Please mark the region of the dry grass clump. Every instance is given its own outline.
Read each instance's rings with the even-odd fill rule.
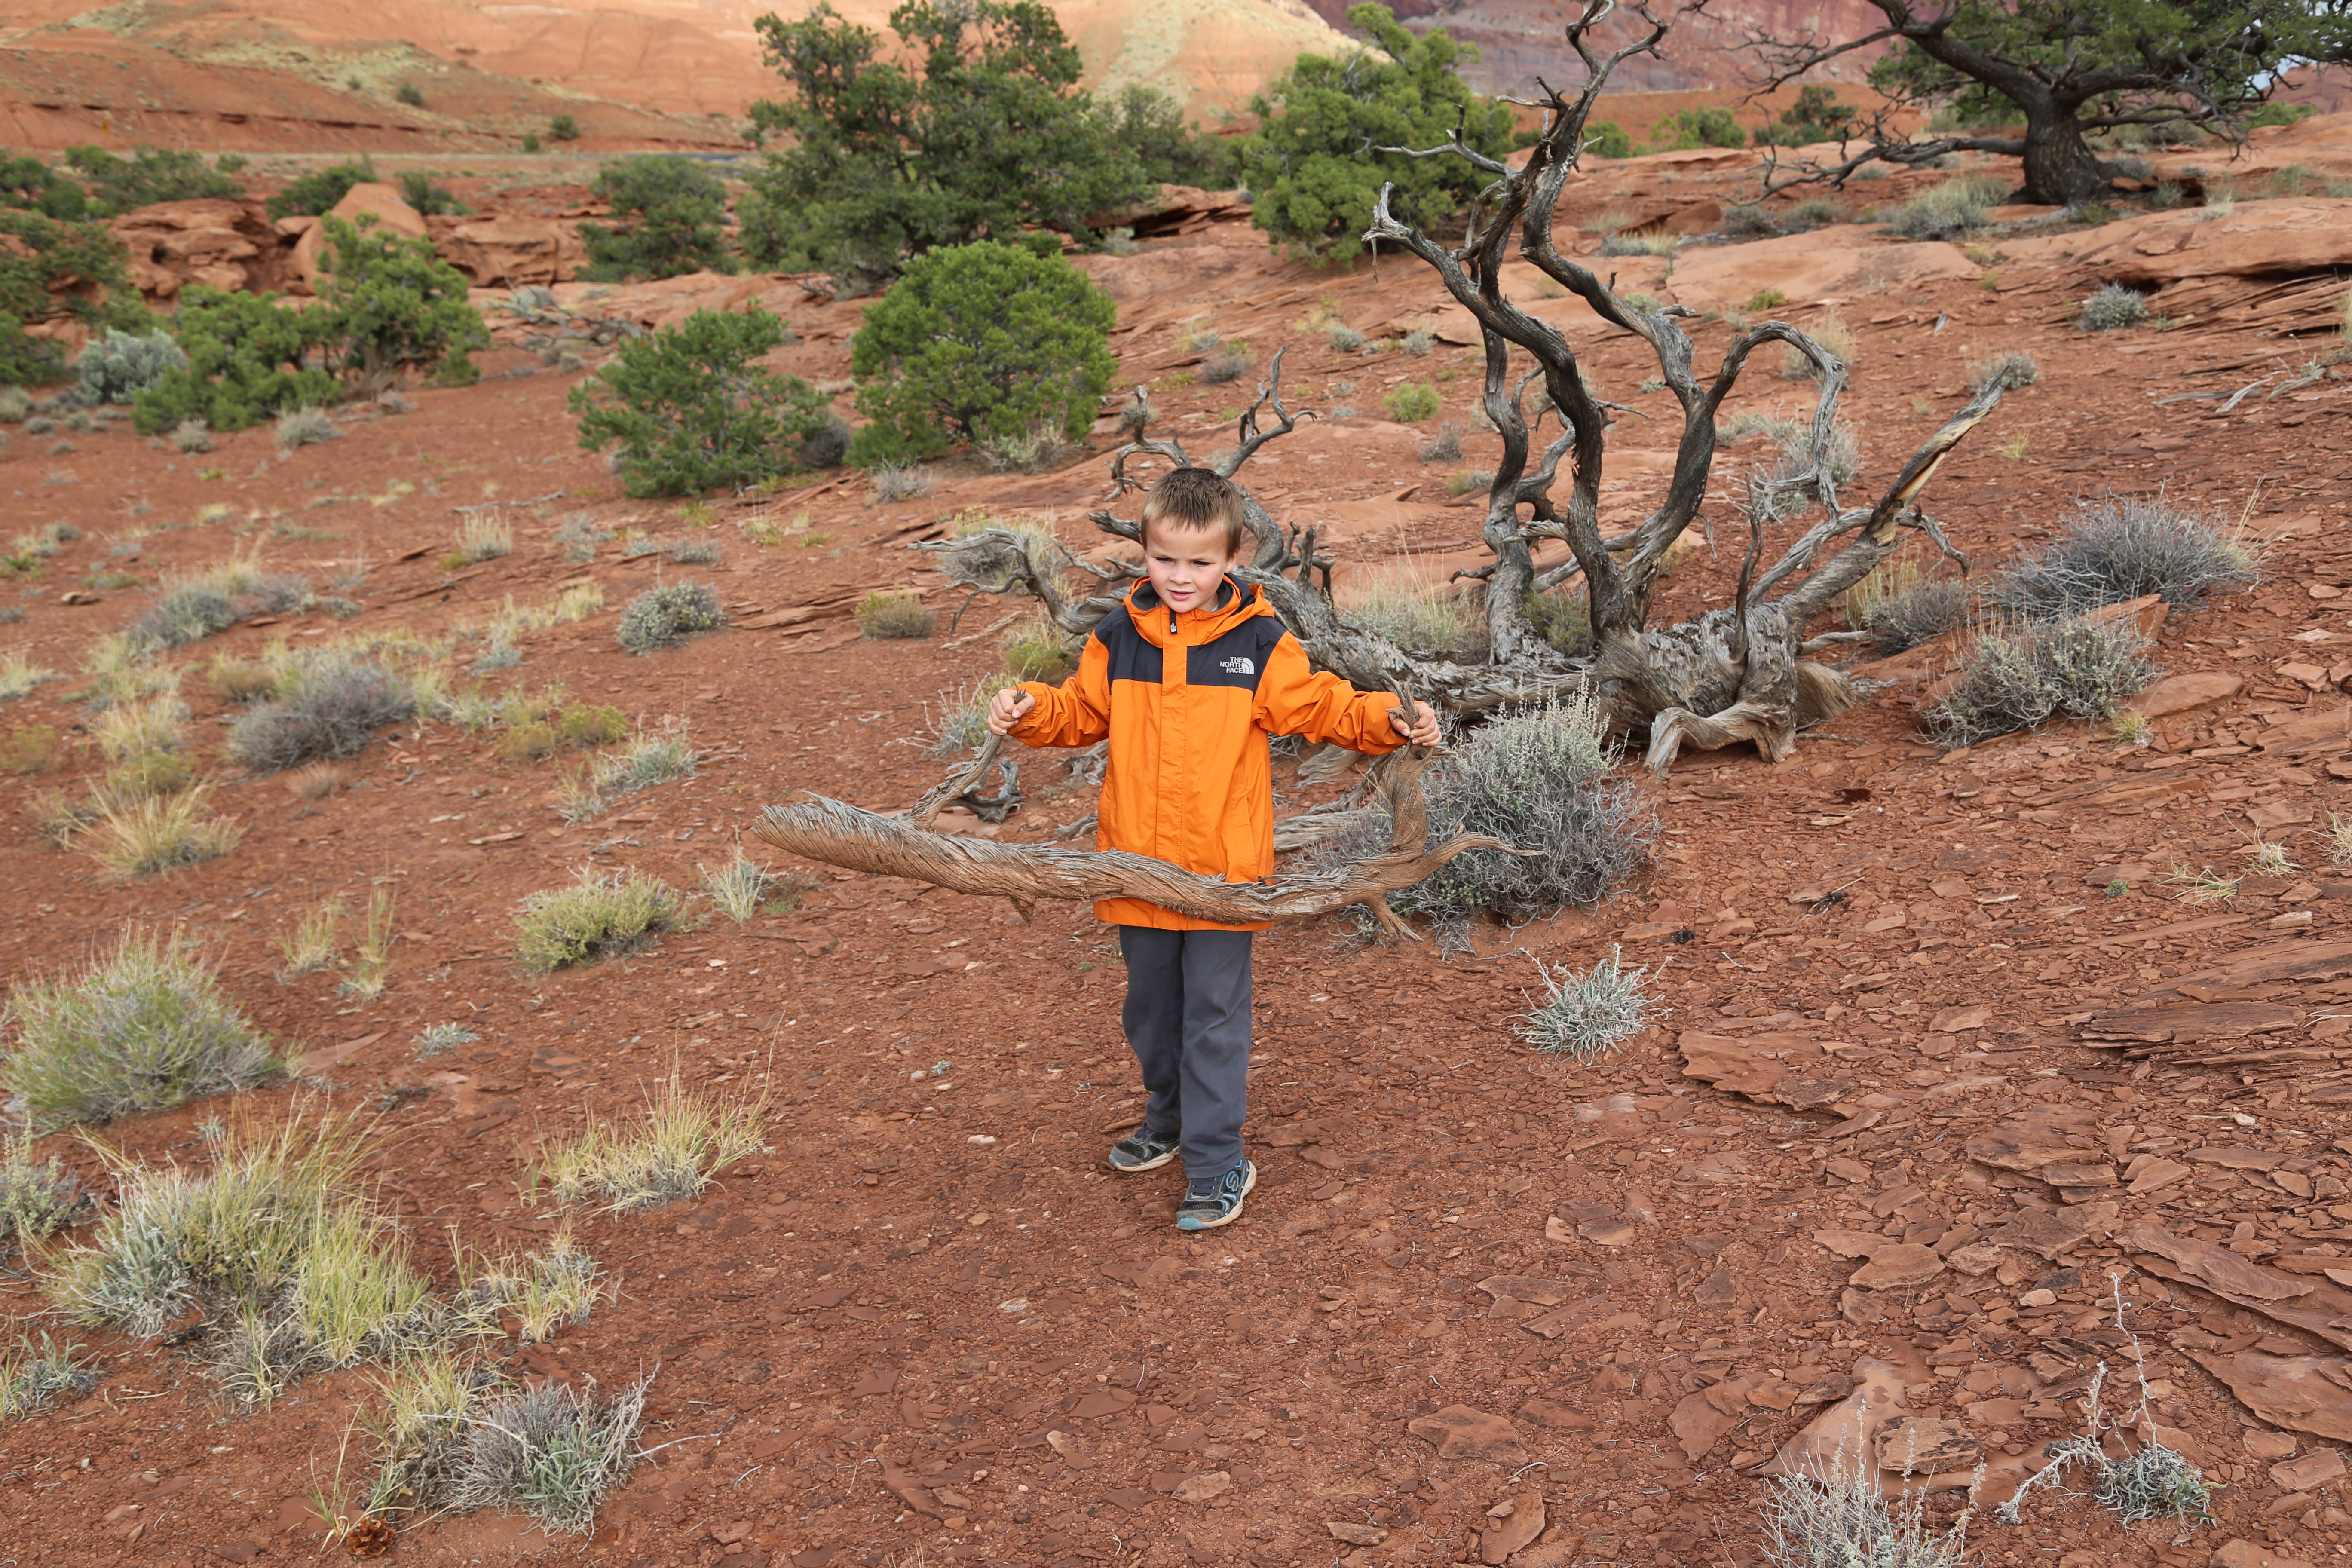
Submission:
[[[309,445],[327,443],[341,438],[342,434],[322,407],[311,406],[288,411],[278,416],[274,426],[275,442],[281,455]]]
[[[1882,563],[1847,591],[1843,599],[1843,613],[1849,627],[1874,632],[1882,652],[1890,656],[1967,624],[1969,603],[1965,584],[1953,579],[1930,580],[1910,556],[1899,555]]]
[[[71,1342],[60,1347],[45,1331],[37,1348],[30,1337],[20,1336],[15,1350],[0,1354],[0,1421],[43,1414],[56,1407],[61,1399],[79,1398],[97,1386],[99,1376],[93,1366],[77,1359],[81,1347]]]
[[[112,878],[126,879],[160,874],[228,855],[241,840],[244,829],[227,817],[206,815],[212,786],[201,783],[178,794],[126,798],[101,792],[91,801],[92,816],[68,833],[71,846],[95,858]]]
[[[2000,182],[1981,178],[1962,178],[1948,182],[1921,194],[1902,206],[1887,222],[1892,231],[1904,238],[1917,240],[1943,239],[1980,226],[1989,219],[1991,209],[2001,203],[2008,190]]]
[[[602,813],[619,796],[642,789],[696,775],[699,759],[683,727],[673,720],[661,734],[641,737],[624,751],[595,758],[559,784],[564,799],[562,810],[566,823],[577,823]]]
[[[396,934],[394,918],[396,890],[387,884],[373,888],[361,936],[356,943],[353,960],[337,994],[371,1002],[382,994],[389,976],[392,945]]]
[[[1989,584],[1986,596],[2001,613],[2037,621],[2153,595],[2176,609],[2194,609],[2213,594],[2250,588],[2262,579],[2258,550],[2227,516],[2159,498],[2110,497],[2081,507],[2060,538],[2042,550],[2014,559]]]
[[[1245,345],[1234,345],[1211,354],[1200,363],[1197,374],[1200,384],[1206,385],[1223,384],[1238,380],[1247,374],[1254,364],[1254,355]]]
[[[591,963],[634,950],[676,925],[683,904],[679,895],[664,881],[630,869],[604,876],[587,870],[572,886],[532,893],[523,900],[517,917],[518,955],[526,970],[536,974]]]
[[[624,1127],[593,1121],[581,1138],[543,1152],[537,1174],[547,1183],[553,1202],[567,1207],[601,1201],[614,1214],[654,1206],[700,1194],[718,1170],[762,1150],[767,1101],[731,1096],[707,1097],[685,1089],[676,1067],[649,1099],[641,1121]]]
[[[134,924],[77,977],[20,980],[11,993],[5,1014],[18,1038],[0,1074],[0,1082],[22,1100],[29,1125],[43,1132],[74,1123],[99,1124],[130,1114],[164,1109],[269,1080],[284,1069],[261,1036],[220,994],[215,971],[198,961],[180,931],[165,937]]]
[[[855,607],[855,618],[865,637],[876,640],[908,639],[928,637],[934,626],[931,615],[922,605],[919,594],[910,590],[872,592],[865,595]]]
[[[548,1533],[589,1531],[602,1500],[625,1481],[638,1456],[636,1435],[642,1424],[646,1380],[625,1386],[607,1399],[564,1384],[551,1384],[489,1402],[469,1418],[465,1447],[457,1459],[447,1504],[460,1510],[490,1507],[528,1512]]]
[[[205,668],[205,681],[219,701],[237,707],[267,697],[276,690],[278,673],[263,661],[224,654],[210,660]]]
[[[701,875],[703,890],[730,920],[740,926],[754,917],[775,879],[765,868],[739,851],[733,860],[714,871],[698,864],[697,869]]]
[[[1485,627],[1481,609],[1472,599],[1411,565],[1373,578],[1346,596],[1339,610],[1346,624],[1379,636],[1408,651],[1425,654],[1455,653],[1484,644]]]
[[[974,448],[991,471],[1034,473],[1056,468],[1082,449],[1057,427],[1049,424],[1038,424],[1022,432],[981,437]]]
[[[330,901],[299,916],[292,931],[276,940],[284,963],[278,976],[282,980],[334,967],[337,959],[340,926],[349,910],[339,901]]]
[[[1610,957],[1580,974],[1565,965],[1550,970],[1539,959],[1533,960],[1546,997],[1518,1020],[1517,1033],[1541,1051],[1587,1062],[1618,1047],[1649,1024],[1654,1000],[1641,986],[1647,968],[1623,969],[1621,951],[1613,946]]]
[[[988,736],[987,713],[994,694],[1013,683],[1010,675],[998,673],[938,695],[938,718],[931,719],[932,705],[925,704],[926,717],[930,725],[925,752],[934,756],[950,756],[969,752],[984,743]]]
[[[54,1158],[35,1163],[30,1131],[0,1135],[0,1264],[73,1222],[86,1201],[77,1178]]]
[[[2159,672],[2146,658],[2146,643],[2131,623],[2068,621],[1991,626],[1982,629],[1960,663],[1957,688],[1922,711],[1922,718],[1939,742],[1958,747],[2060,720],[2107,720]]]
[[[1764,1555],[1773,1568],[1963,1568],[1969,1560],[1963,1525],[1939,1533],[1925,1522],[1926,1489],[1918,1489],[1907,1502],[1889,1502],[1875,1476],[1862,1468],[1838,1466],[1823,1477],[1787,1476],[1777,1478],[1766,1506]]]
[[[447,561],[454,565],[474,564],[510,555],[514,546],[513,532],[502,509],[493,509],[464,514],[453,535],[454,547]]]
[[[413,1044],[413,1058],[418,1061],[429,1060],[450,1054],[462,1045],[477,1042],[481,1037],[478,1034],[453,1022],[445,1022],[428,1026],[415,1036]]]
[[[1050,684],[1066,679],[1076,666],[1079,649],[1056,625],[1041,615],[1024,620],[1007,630],[1001,645],[1003,671],[1012,682],[1037,681]]]
[[[68,1247],[41,1286],[59,1312],[72,1321],[153,1339],[197,1314],[200,1354],[232,1400],[261,1405],[305,1373],[421,1345],[436,1337],[440,1314],[425,1278],[411,1267],[396,1230],[361,1191],[359,1171],[367,1135],[352,1116],[306,1120],[299,1114],[273,1127],[242,1121],[224,1130],[206,1173],[154,1164],[100,1144],[118,1180],[118,1206],[100,1221],[89,1242]]]
[[[484,1335],[502,1335],[509,1321],[514,1325],[513,1337],[524,1344],[546,1342],[561,1328],[587,1321],[598,1301],[612,1294],[594,1259],[577,1245],[567,1225],[554,1232],[545,1251],[527,1253],[520,1260],[506,1254],[494,1258],[484,1254],[469,1261],[460,1250],[459,1276],[466,1280],[453,1305],[459,1331]]]
[[[204,639],[253,616],[299,610],[311,602],[310,584],[301,577],[267,572],[260,559],[260,542],[202,569],[166,574],[160,597],[123,636],[131,647],[144,654],[182,647]]]
[[[915,464],[885,461],[877,465],[872,471],[872,500],[875,504],[892,504],[931,496],[937,489],[937,479],[928,468]]]
[[[1854,362],[1857,345],[1853,331],[1833,312],[1805,325],[1803,329],[1808,336],[1823,350],[1851,368]],[[1791,343],[1784,347],[1781,373],[1787,380],[1811,381],[1819,378],[1821,369],[1809,355]]]
[[[64,757],[63,746],[56,728],[49,725],[26,725],[13,728],[0,735],[0,771],[17,776],[37,775],[58,765]]]
[[[21,653],[14,653],[0,660],[0,701],[27,697],[40,683],[56,679],[56,673],[33,662],[28,657]]]

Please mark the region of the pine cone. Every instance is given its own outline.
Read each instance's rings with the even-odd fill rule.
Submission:
[[[396,1533],[389,1524],[373,1518],[364,1518],[353,1524],[345,1534],[344,1546],[349,1554],[354,1558],[372,1559],[384,1555],[394,1542]]]

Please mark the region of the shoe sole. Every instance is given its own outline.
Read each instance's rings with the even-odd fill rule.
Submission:
[[[1221,1217],[1207,1221],[1188,1224],[1181,1215],[1175,1227],[1183,1230],[1196,1232],[1223,1227],[1242,1216],[1247,1195],[1254,1190],[1257,1175],[1255,1168],[1252,1163],[1241,1194],[1232,1208]]]
[[[1160,1168],[1175,1158],[1180,1150],[1172,1148],[1167,1152],[1149,1161],[1129,1163],[1122,1163],[1115,1154],[1106,1161],[1113,1170],[1125,1173],[1137,1173]]]

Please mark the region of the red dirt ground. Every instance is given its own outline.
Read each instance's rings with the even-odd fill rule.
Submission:
[[[2270,1471],[2279,1442],[2194,1356],[2341,1358],[2342,1331],[2232,1303],[2125,1235],[2146,1218],[2318,1283],[2352,1235],[2342,1019],[2329,1013],[2352,894],[2323,843],[2352,769],[2327,650],[2344,641],[2347,385],[2326,378],[2275,401],[2162,401],[2239,384],[2331,346],[2275,337],[2259,284],[2213,286],[2174,331],[2084,337],[2063,316],[2092,280],[2060,267],[1851,293],[1864,491],[1964,399],[1969,360],[2020,347],[2042,367],[1947,465],[1927,499],[1980,570],[2062,525],[2074,499],[2115,490],[2211,501],[2275,544],[2259,591],[2159,629],[2164,667],[2241,677],[2236,697],[2156,721],[2148,748],[2069,725],[1940,756],[1915,722],[1931,657],[1775,768],[1747,753],[1687,756],[1654,800],[1665,828],[1654,869],[1600,910],[1480,939],[1480,957],[1365,944],[1340,921],[1287,926],[1261,942],[1254,1152],[1265,1173],[1242,1223],[1198,1239],[1171,1230],[1176,1175],[1113,1178],[1100,1156],[1137,1113],[1110,937],[1081,909],[1010,909],[824,868],[804,909],[737,928],[718,918],[628,959],[531,979],[512,960],[513,903],[589,866],[633,865],[688,888],[764,805],[808,790],[896,808],[939,776],[919,742],[942,693],[994,668],[992,639],[859,642],[846,611],[869,586],[912,584],[946,616],[961,602],[909,548],[967,507],[1045,514],[1084,550],[1110,442],[1046,476],[948,475],[933,498],[877,507],[850,478],[719,507],[719,567],[564,563],[551,536],[567,513],[678,537],[677,507],[628,501],[573,438],[562,375],[518,349],[492,353],[478,387],[419,393],[409,416],[342,415],[344,439],[278,458],[264,430],[189,458],[114,432],[10,440],[0,474],[21,527],[71,521],[85,535],[27,583],[5,646],[62,671],[148,602],[128,588],[64,604],[101,566],[156,580],[280,529],[269,563],[323,581],[366,563],[358,627],[442,631],[593,575],[608,610],[530,639],[510,680],[690,724],[703,771],[570,830],[551,811],[556,764],[511,765],[446,724],[373,747],[315,805],[198,751],[247,836],[227,858],[130,886],[38,838],[27,799],[72,777],[7,781],[0,965],[11,978],[69,968],[130,921],[182,922],[286,1050],[333,1050],[319,1079],[253,1100],[355,1108],[408,1084],[434,1091],[384,1114],[374,1169],[417,1242],[529,1243],[559,1222],[519,1197],[537,1142],[625,1114],[673,1058],[693,1082],[767,1089],[772,1144],[689,1205],[573,1223],[621,1289],[617,1303],[505,1363],[518,1376],[652,1383],[645,1462],[585,1543],[482,1515],[406,1531],[404,1561],[719,1564],[1447,1563],[1469,1560],[1498,1500],[1541,1497],[1549,1528],[1517,1564],[1756,1563],[1761,1462],[1864,1370],[1983,1446],[1997,1487],[2073,1429],[2090,1363],[2124,1359],[2102,1313],[2117,1274],[2147,1353],[2154,1419],[2220,1480],[2214,1525],[2122,1527],[2087,1500],[2037,1495],[2021,1525],[1974,1524],[1990,1563],[2189,1563],[2333,1559],[2352,1542],[2336,1483]],[[265,1413],[236,1417],[169,1345],[82,1334],[104,1380],[87,1400],[0,1429],[0,1531],[18,1561],[182,1567],[312,1552],[309,1488],[370,1395],[362,1374],[306,1382]],[[1412,264],[1318,272],[1273,258],[1249,229],[1218,224],[1089,266],[1120,300],[1123,381],[1152,380],[1163,422],[1212,448],[1247,393],[1178,383],[1187,319],[1288,356],[1286,386],[1301,406],[1375,408],[1386,385],[1433,377],[1459,419],[1478,384],[1474,351],[1446,337],[1429,358],[1337,356],[1301,321],[1320,301],[1371,334],[1445,317]],[[1478,510],[1446,507],[1415,428],[1361,415],[1307,425],[1244,471],[1279,518],[1324,521],[1349,576],[1398,555],[1470,559]],[[1619,1056],[1577,1068],[1531,1054],[1508,1026],[1536,988],[1527,952],[1586,966],[1621,942],[1673,1013]],[[331,974],[278,983],[272,941],[305,909],[398,889],[397,957],[379,1001],[338,1000]],[[1640,511],[1678,428],[1633,341],[1587,323],[1595,381],[1643,412],[1613,430],[1612,516]],[[814,609],[641,659],[615,646],[614,613],[655,574],[709,580],[736,616]],[[1949,1252],[1990,1237],[1998,1270],[1881,1289],[1849,1286],[1858,1233]],[[1843,1118],[1764,1074],[1714,1086],[1685,1072],[1685,1052],[1782,1050],[1841,1084]],[[2180,984],[2179,997],[2252,1009],[2179,1024],[2179,1044],[2083,1041],[2109,1007]],[[1649,163],[1594,186],[1575,215],[1728,197],[1725,175]],[[2170,868],[2233,868],[2256,833],[2311,870],[2248,883],[2219,913],[2176,903]],[[1993,1159],[2029,1112],[2105,1173],[2064,1191]],[[510,558],[445,574],[452,513],[496,492],[519,532]],[[801,337],[778,363],[839,379],[858,305],[788,306]],[[1501,1458],[1444,1458],[1411,1425],[1456,1405],[1513,1421]],[[131,1151],[199,1163],[210,1102],[110,1129]],[[1039,757],[1007,838],[1034,839],[1089,805]],[[1728,595],[1730,553],[1698,552],[1657,608],[1670,621]],[[199,644],[182,663],[341,629],[310,615]],[[6,706],[5,724],[79,725],[68,679]],[[1758,363],[1733,408],[1805,407],[1801,388]],[[441,1063],[410,1059],[418,1029],[457,1019],[483,1037]],[[5,1284],[9,1333],[56,1327],[21,1279]],[[756,548],[738,525],[804,515],[806,542]],[[41,1144],[103,1184],[93,1153],[62,1135]],[[193,734],[209,737],[219,707],[192,674]],[[2073,1216],[2048,1258],[2024,1246],[2053,1215]],[[2348,1397],[2311,1374],[2322,1422]],[[1706,364],[1727,329],[1695,324]],[[2182,1176],[2141,1189],[2166,1153]]]

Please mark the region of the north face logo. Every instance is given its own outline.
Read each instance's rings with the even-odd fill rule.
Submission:
[[[1226,673],[1237,675],[1253,675],[1256,673],[1254,662],[1248,657],[1235,656],[1223,659],[1220,668]]]

